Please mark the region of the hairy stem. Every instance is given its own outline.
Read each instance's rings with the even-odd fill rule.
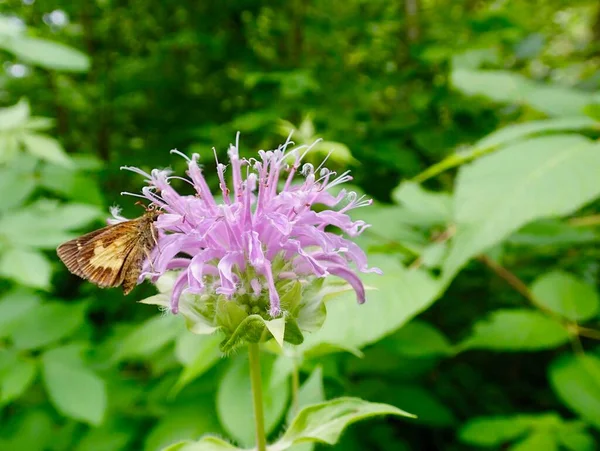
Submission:
[[[266,451],[266,439],[264,422],[263,401],[260,360],[260,354],[259,345],[255,343],[248,344],[250,374],[254,414],[256,437],[256,447],[257,451]]]

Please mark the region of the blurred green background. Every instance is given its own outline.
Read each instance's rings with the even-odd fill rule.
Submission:
[[[335,450],[595,450],[600,442],[599,198],[600,187],[600,4],[596,1],[421,0],[221,1],[0,0],[0,450],[154,451],[181,439],[195,439],[210,431],[244,446],[253,444],[246,357],[241,353],[222,359],[214,337],[197,337],[185,331],[180,318],[161,315],[154,307],[135,303],[155,292],[145,283],[125,299],[119,290],[101,290],[69,274],[54,254],[55,245],[102,225],[110,205],[119,204],[130,218],[143,211],[120,191],[140,191],[142,178],[119,170],[122,165],[184,169],[183,159],[168,155],[169,149],[200,153],[210,185],[217,189],[212,146],[224,162],[226,148],[240,130],[242,153],[276,147],[294,127],[296,143],[324,140],[307,158],[317,163],[333,148],[329,166],[337,170],[352,169],[354,188],[376,199],[376,204],[354,215],[374,224],[359,241],[386,275],[364,279],[373,288],[365,305],[357,306],[352,296],[331,301],[326,326],[289,355],[269,354],[264,363],[269,437],[277,438],[287,425],[291,402],[290,361],[300,365],[300,405],[344,395],[389,403],[420,416],[416,419],[376,419],[350,427]]]

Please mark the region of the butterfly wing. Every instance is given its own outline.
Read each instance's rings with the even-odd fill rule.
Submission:
[[[137,220],[133,220],[114,225],[103,232],[93,237],[88,241],[81,245],[77,258],[79,269],[85,278],[103,288],[119,286],[123,279],[124,270],[130,253],[135,252],[139,237]]]
[[[64,243],[57,248],[57,253],[59,257],[67,267],[70,272],[82,278],[86,278],[80,268],[78,259],[81,248],[95,237],[109,230],[112,226],[108,226],[89,233]]]

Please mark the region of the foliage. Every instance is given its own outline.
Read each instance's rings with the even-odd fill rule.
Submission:
[[[375,205],[355,214],[373,225],[359,240],[384,275],[366,275],[367,303],[358,307],[351,292],[327,299],[325,324],[297,347],[268,342],[262,371],[271,450],[344,449],[431,449],[592,450],[600,444],[599,264],[600,148],[598,144],[600,11],[592,0],[527,2],[341,1],[269,3],[178,2],[36,2],[9,0],[0,6],[0,192],[0,450],[217,450],[253,446],[247,360],[241,353],[222,357],[219,335],[190,335],[180,317],[160,315],[154,307],[135,303],[156,293],[147,283],[124,299],[118,290],[100,290],[67,273],[54,255],[56,245],[102,224],[108,206],[121,202],[127,216],[139,215],[140,209],[117,195],[122,191],[139,191],[138,181],[119,172],[121,164],[148,168],[166,166],[169,148],[201,153],[205,162],[212,161],[212,145],[220,159],[239,129],[246,148],[271,148],[294,126],[298,143],[324,138],[307,158],[315,166],[333,149],[328,165],[338,170],[352,169],[356,188],[377,199]],[[204,170],[213,189],[219,188],[215,172],[209,164]]]

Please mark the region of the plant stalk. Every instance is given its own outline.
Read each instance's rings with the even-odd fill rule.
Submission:
[[[249,360],[250,374],[255,424],[256,438],[256,447],[257,451],[266,451],[266,439],[264,422],[263,399],[261,378],[260,355],[259,343],[248,343]]]

